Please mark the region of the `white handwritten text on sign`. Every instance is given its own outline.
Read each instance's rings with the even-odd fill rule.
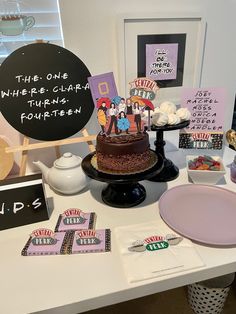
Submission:
[[[1,67],[0,72],[0,79],[4,77],[0,92],[1,100],[1,111],[10,124],[20,132],[32,138],[43,140],[51,140],[62,139],[77,133],[88,121],[92,114],[94,107],[87,79],[90,74],[88,70],[79,58],[63,48],[54,45],[46,44],[34,44],[20,48],[7,58]]]

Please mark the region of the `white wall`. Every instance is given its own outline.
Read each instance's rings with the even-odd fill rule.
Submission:
[[[92,75],[113,71],[119,89],[119,55],[117,31],[117,16],[125,14],[138,14],[141,16],[164,12],[166,13],[171,12],[201,12],[207,23],[207,27],[202,76],[201,87],[226,87],[228,94],[225,122],[225,130],[229,129],[231,125],[232,113],[235,95],[236,67],[236,60],[235,56],[236,46],[236,30],[235,23],[236,1],[232,0],[222,1],[224,0],[167,0],[164,2],[160,0],[121,0],[117,1],[113,0],[60,0],[61,16],[65,43],[65,47],[74,52],[88,67]]]
[[[228,130],[231,126],[233,108],[235,95],[236,63],[235,53],[236,47],[235,37],[236,33],[235,23],[236,1],[232,0],[200,0],[196,1],[192,0],[166,0],[165,2],[158,0],[121,0],[117,1],[113,0],[60,0],[61,16],[65,43],[65,47],[73,52],[86,64],[92,75],[113,71],[118,88],[121,87],[119,73],[119,65],[120,51],[118,45],[118,21],[120,16],[124,15],[128,16],[137,15],[141,17],[149,16],[150,14],[160,16],[161,13],[168,17],[168,13],[199,12],[206,21],[207,25],[206,30],[206,37],[202,68],[201,87],[225,87],[227,91],[227,95],[225,117],[225,130]],[[178,142],[177,132],[165,132],[165,139],[177,146]],[[97,132],[95,114],[88,124],[87,127],[91,133]],[[83,156],[85,147],[80,146],[69,148]],[[167,145],[166,150],[172,150],[174,145]],[[62,150],[69,150],[65,146]],[[151,137],[151,143],[155,140]]]

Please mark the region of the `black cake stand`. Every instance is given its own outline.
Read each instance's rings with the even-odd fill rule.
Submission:
[[[163,166],[163,159],[161,155],[157,154],[158,159],[155,165],[147,170],[136,174],[122,175],[124,174],[110,174],[98,171],[91,165],[91,160],[95,153],[91,153],[84,158],[82,162],[82,167],[84,171],[89,177],[98,181],[107,182],[108,184],[102,191],[102,199],[104,203],[112,207],[127,208],[135,206],[141,203],[146,197],[146,191],[143,185],[137,182],[148,179],[149,179],[153,176],[156,176],[162,170]]]
[[[166,131],[171,131],[180,129],[184,128],[188,126],[190,122],[190,120],[188,120],[175,125],[156,126],[154,125],[151,126],[151,130],[156,132],[156,141],[154,142],[155,148],[156,153],[161,155],[163,158],[164,166],[162,170],[159,174],[149,179],[150,181],[161,182],[165,182],[173,180],[177,178],[179,174],[179,170],[177,166],[169,159],[166,158],[164,150],[165,142],[163,139],[163,132]]]

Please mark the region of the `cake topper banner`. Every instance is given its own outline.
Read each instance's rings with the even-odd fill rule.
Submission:
[[[108,135],[114,134],[118,135],[125,134],[141,132],[143,129],[143,124],[141,119],[142,109],[138,104],[133,104],[130,97],[126,99],[119,96],[117,96],[112,99],[106,98],[102,98],[98,99],[97,104],[97,115],[98,121],[101,127],[101,134]]]
[[[0,109],[3,115],[12,126],[21,133],[29,137],[39,140],[57,140],[66,138],[75,134],[83,128],[89,120],[92,114],[94,107],[89,86],[87,79],[90,75],[89,71],[82,61],[70,51],[58,46],[46,43],[35,43],[23,47],[13,52],[2,64],[0,68],[0,79],[1,83],[0,96]]]
[[[111,72],[106,74],[99,75],[88,79],[93,95],[93,99],[96,99],[97,115],[98,121],[101,127],[101,134],[107,135],[116,134],[116,135],[134,133],[139,133],[143,131],[146,124],[150,127],[150,111],[155,109],[151,99],[155,98],[158,87],[155,81],[148,78],[138,78],[130,83],[130,97],[126,98],[117,95],[117,90],[114,88],[115,84],[111,76]],[[107,93],[101,93],[101,86],[104,86],[104,82],[106,82],[106,89]],[[95,98],[98,96],[104,95],[103,97]],[[112,80],[108,81],[107,77],[108,77]]]
[[[226,93],[224,88],[189,88],[183,90],[182,99],[182,106],[186,107],[190,110],[191,114],[190,123],[186,129],[180,133],[180,141],[179,146],[180,148],[221,149],[223,144],[223,133],[224,117]]]
[[[151,101],[155,99],[156,95],[157,92],[159,88],[156,83],[156,82],[151,79],[145,77],[139,78],[138,78],[128,84],[130,84],[130,96],[137,96],[141,98],[147,99]]]
[[[94,104],[96,107],[97,101],[98,99],[104,97],[111,99],[117,96],[118,96],[117,89],[115,82],[113,73],[109,71],[109,73],[102,74],[94,76],[89,77],[88,80]]]

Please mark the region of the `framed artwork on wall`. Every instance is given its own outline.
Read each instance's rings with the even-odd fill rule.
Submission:
[[[182,86],[183,82],[184,65],[185,55],[186,33],[182,34],[169,34],[147,35],[137,35],[137,77],[147,77],[155,80],[157,84],[160,88]]]
[[[129,84],[134,78],[141,77],[149,77],[155,80],[160,88],[160,90],[157,98],[157,102],[168,100],[173,101],[178,104],[181,98],[181,87],[199,87],[201,79],[202,61],[203,59],[206,24],[200,13],[192,13],[183,14],[173,13],[154,15],[136,16],[130,15],[119,17],[119,80],[118,84],[123,95],[128,94]]]

